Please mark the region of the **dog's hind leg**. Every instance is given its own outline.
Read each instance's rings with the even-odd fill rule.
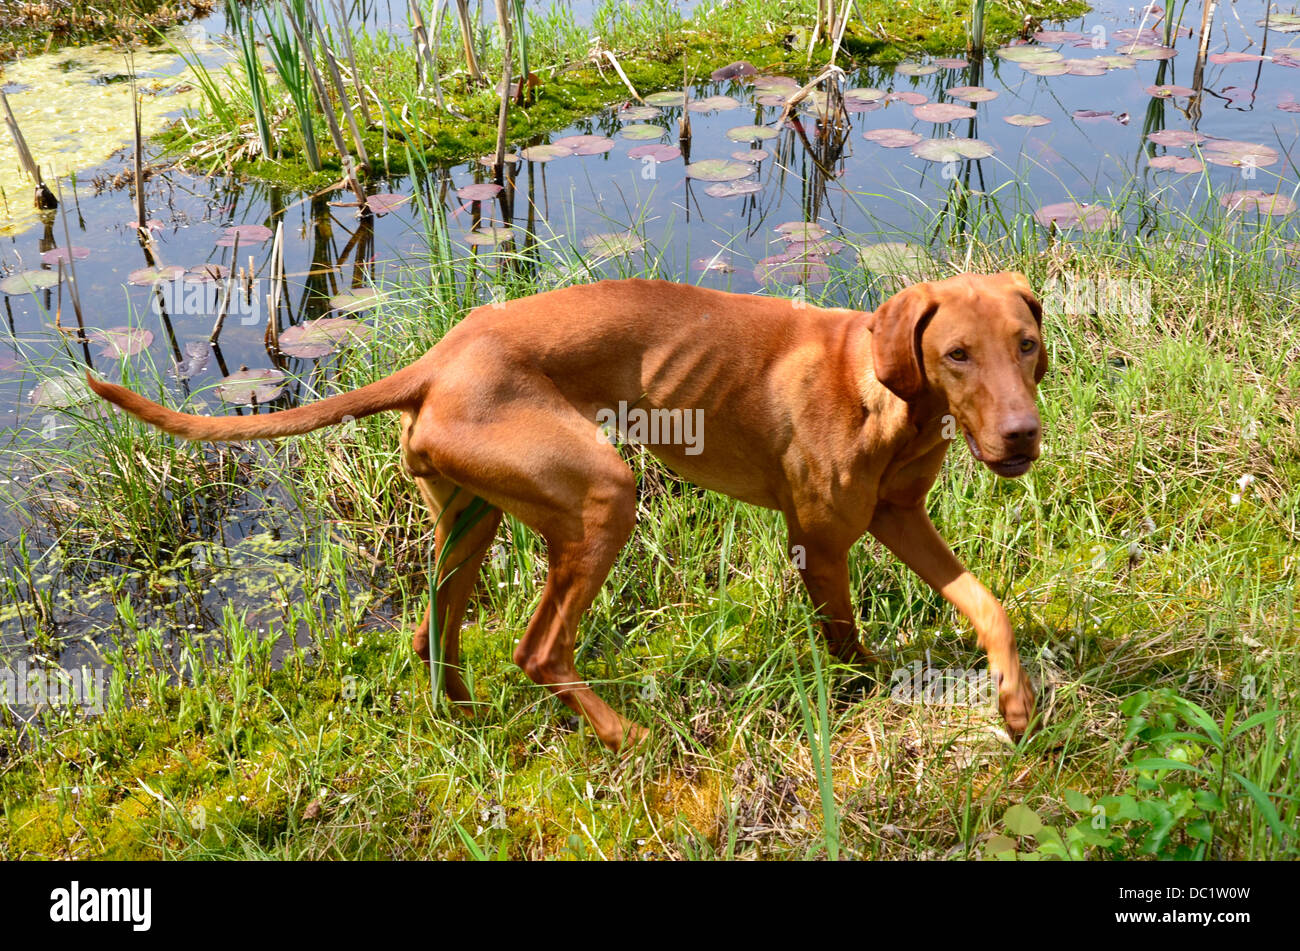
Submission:
[[[467,710],[472,698],[461,677],[460,656],[460,630],[469,600],[477,584],[481,565],[499,526],[502,516],[501,510],[488,505],[470,492],[441,479],[417,477],[417,485],[436,521],[433,563],[437,577],[435,589],[437,628],[440,634],[443,685],[448,698]],[[423,620],[414,632],[412,646],[426,664],[431,663],[430,631],[434,605],[432,601],[426,608]]]

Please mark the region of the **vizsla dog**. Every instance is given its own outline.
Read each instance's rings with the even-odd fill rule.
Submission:
[[[205,417],[174,412],[117,385],[88,380],[97,394],[155,426],[188,440],[229,441],[285,437],[386,410],[401,411],[401,459],[437,519],[435,542],[441,568],[436,598],[447,694],[462,706],[472,700],[458,672],[460,622],[504,510],[544,537],[550,563],[542,599],[513,655],[518,666],[588,720],[602,742],[615,750],[647,733],[603,702],[575,671],[577,626],[635,526],[635,476],[599,423],[617,408],[687,414],[704,424],[691,441],[662,439],[646,447],[669,467],[707,489],[783,512],[808,592],[822,615],[829,648],[841,660],[869,656],[858,643],[846,556],[868,530],[971,621],[998,684],[999,707],[1012,735],[1029,728],[1035,696],[1017,655],[1013,631],[1002,605],[954,556],[930,521],[924,503],[958,427],[976,459],[1003,478],[1022,475],[1040,454],[1036,386],[1047,369],[1039,304],[1023,274],[1006,272],[916,284],[891,297],[875,312],[832,309],[659,281],[621,280],[574,286],[475,310],[420,359],[380,381],[300,408],[256,416]],[[457,519],[477,498],[477,520],[465,517],[454,557],[441,558]],[[415,651],[430,660],[428,609],[412,640]]]

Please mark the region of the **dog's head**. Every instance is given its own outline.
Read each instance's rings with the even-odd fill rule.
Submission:
[[[884,386],[911,405],[923,400],[954,416],[975,458],[1001,476],[1011,478],[1025,473],[1039,454],[1041,427],[1035,401],[1037,385],[1047,370],[1048,361],[1041,334],[1041,306],[1023,273],[1004,272],[992,275],[966,275],[911,286],[885,301],[869,318],[875,375]]]

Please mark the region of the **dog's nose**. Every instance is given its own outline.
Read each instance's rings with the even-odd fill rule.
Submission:
[[[1038,416],[1026,414],[1008,419],[1003,424],[1001,435],[1006,445],[1016,448],[1025,448],[1033,446],[1039,435],[1040,427]]]

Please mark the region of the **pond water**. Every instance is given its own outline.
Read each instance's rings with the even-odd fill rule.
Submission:
[[[630,116],[613,107],[549,138],[559,157],[529,150],[514,172],[514,192],[478,200],[468,186],[490,184],[490,171],[475,161],[437,172],[431,182],[396,178],[377,184],[376,192],[439,202],[461,253],[489,250],[494,226],[580,251],[605,274],[642,270],[649,255],[666,275],[742,292],[821,293],[855,307],[873,303],[836,298],[838,274],[863,266],[883,276],[913,273],[929,256],[941,256],[962,231],[1025,221],[1047,238],[1047,228],[1152,230],[1153,216],[1226,201],[1239,217],[1243,235],[1272,228],[1282,260],[1297,249],[1295,147],[1300,131],[1300,34],[1258,27],[1267,4],[1241,1],[1221,14],[1211,39],[1209,61],[1197,69],[1198,8],[1166,48],[1161,16],[1105,1],[1080,21],[1052,25],[1031,44],[971,64],[923,59],[899,68],[866,69],[846,77],[845,123],[822,122],[817,101],[805,102],[777,126],[793,81],[744,77],[696,84],[689,91],[692,136],[687,157],[678,149],[679,104],[640,106]],[[153,173],[144,191],[156,254],[146,254],[134,237],[129,148],[98,160],[131,140],[129,112],[86,148],[89,165],[61,180],[66,216],[10,216],[0,246],[0,306],[0,440],[59,439],[58,406],[82,399],[75,386],[45,382],[88,365],[114,379],[126,359],[143,373],[164,379],[174,406],[201,393],[209,412],[224,411],[215,384],[240,367],[270,371],[261,296],[234,298],[216,349],[209,347],[220,286],[230,268],[268,273],[272,229],[283,223],[286,287],[279,313],[281,330],[329,315],[365,320],[365,290],[375,282],[400,289],[402,270],[424,246],[414,202],[399,203],[368,223],[337,203],[344,193],[306,197],[273,187],[169,171]],[[288,384],[272,405],[291,404],[321,361],[329,367],[333,341],[313,339],[278,361]],[[76,326],[63,270],[70,244],[90,346],[74,343],[53,328]],[[21,526],[40,548],[40,528],[11,512],[0,514],[0,543],[11,566]],[[121,64],[84,55],[67,59],[94,84],[105,85],[121,74]],[[161,92],[173,92],[182,63],[137,57],[137,67],[152,70]],[[369,6],[371,23],[405,23],[402,4]],[[25,73],[6,80],[12,101],[21,104]],[[147,120],[155,124],[172,108],[160,98]],[[7,139],[0,148],[0,164],[14,164]],[[263,522],[254,519],[230,530],[244,535]],[[19,480],[26,462],[3,466]],[[17,631],[0,617],[0,636]]]

